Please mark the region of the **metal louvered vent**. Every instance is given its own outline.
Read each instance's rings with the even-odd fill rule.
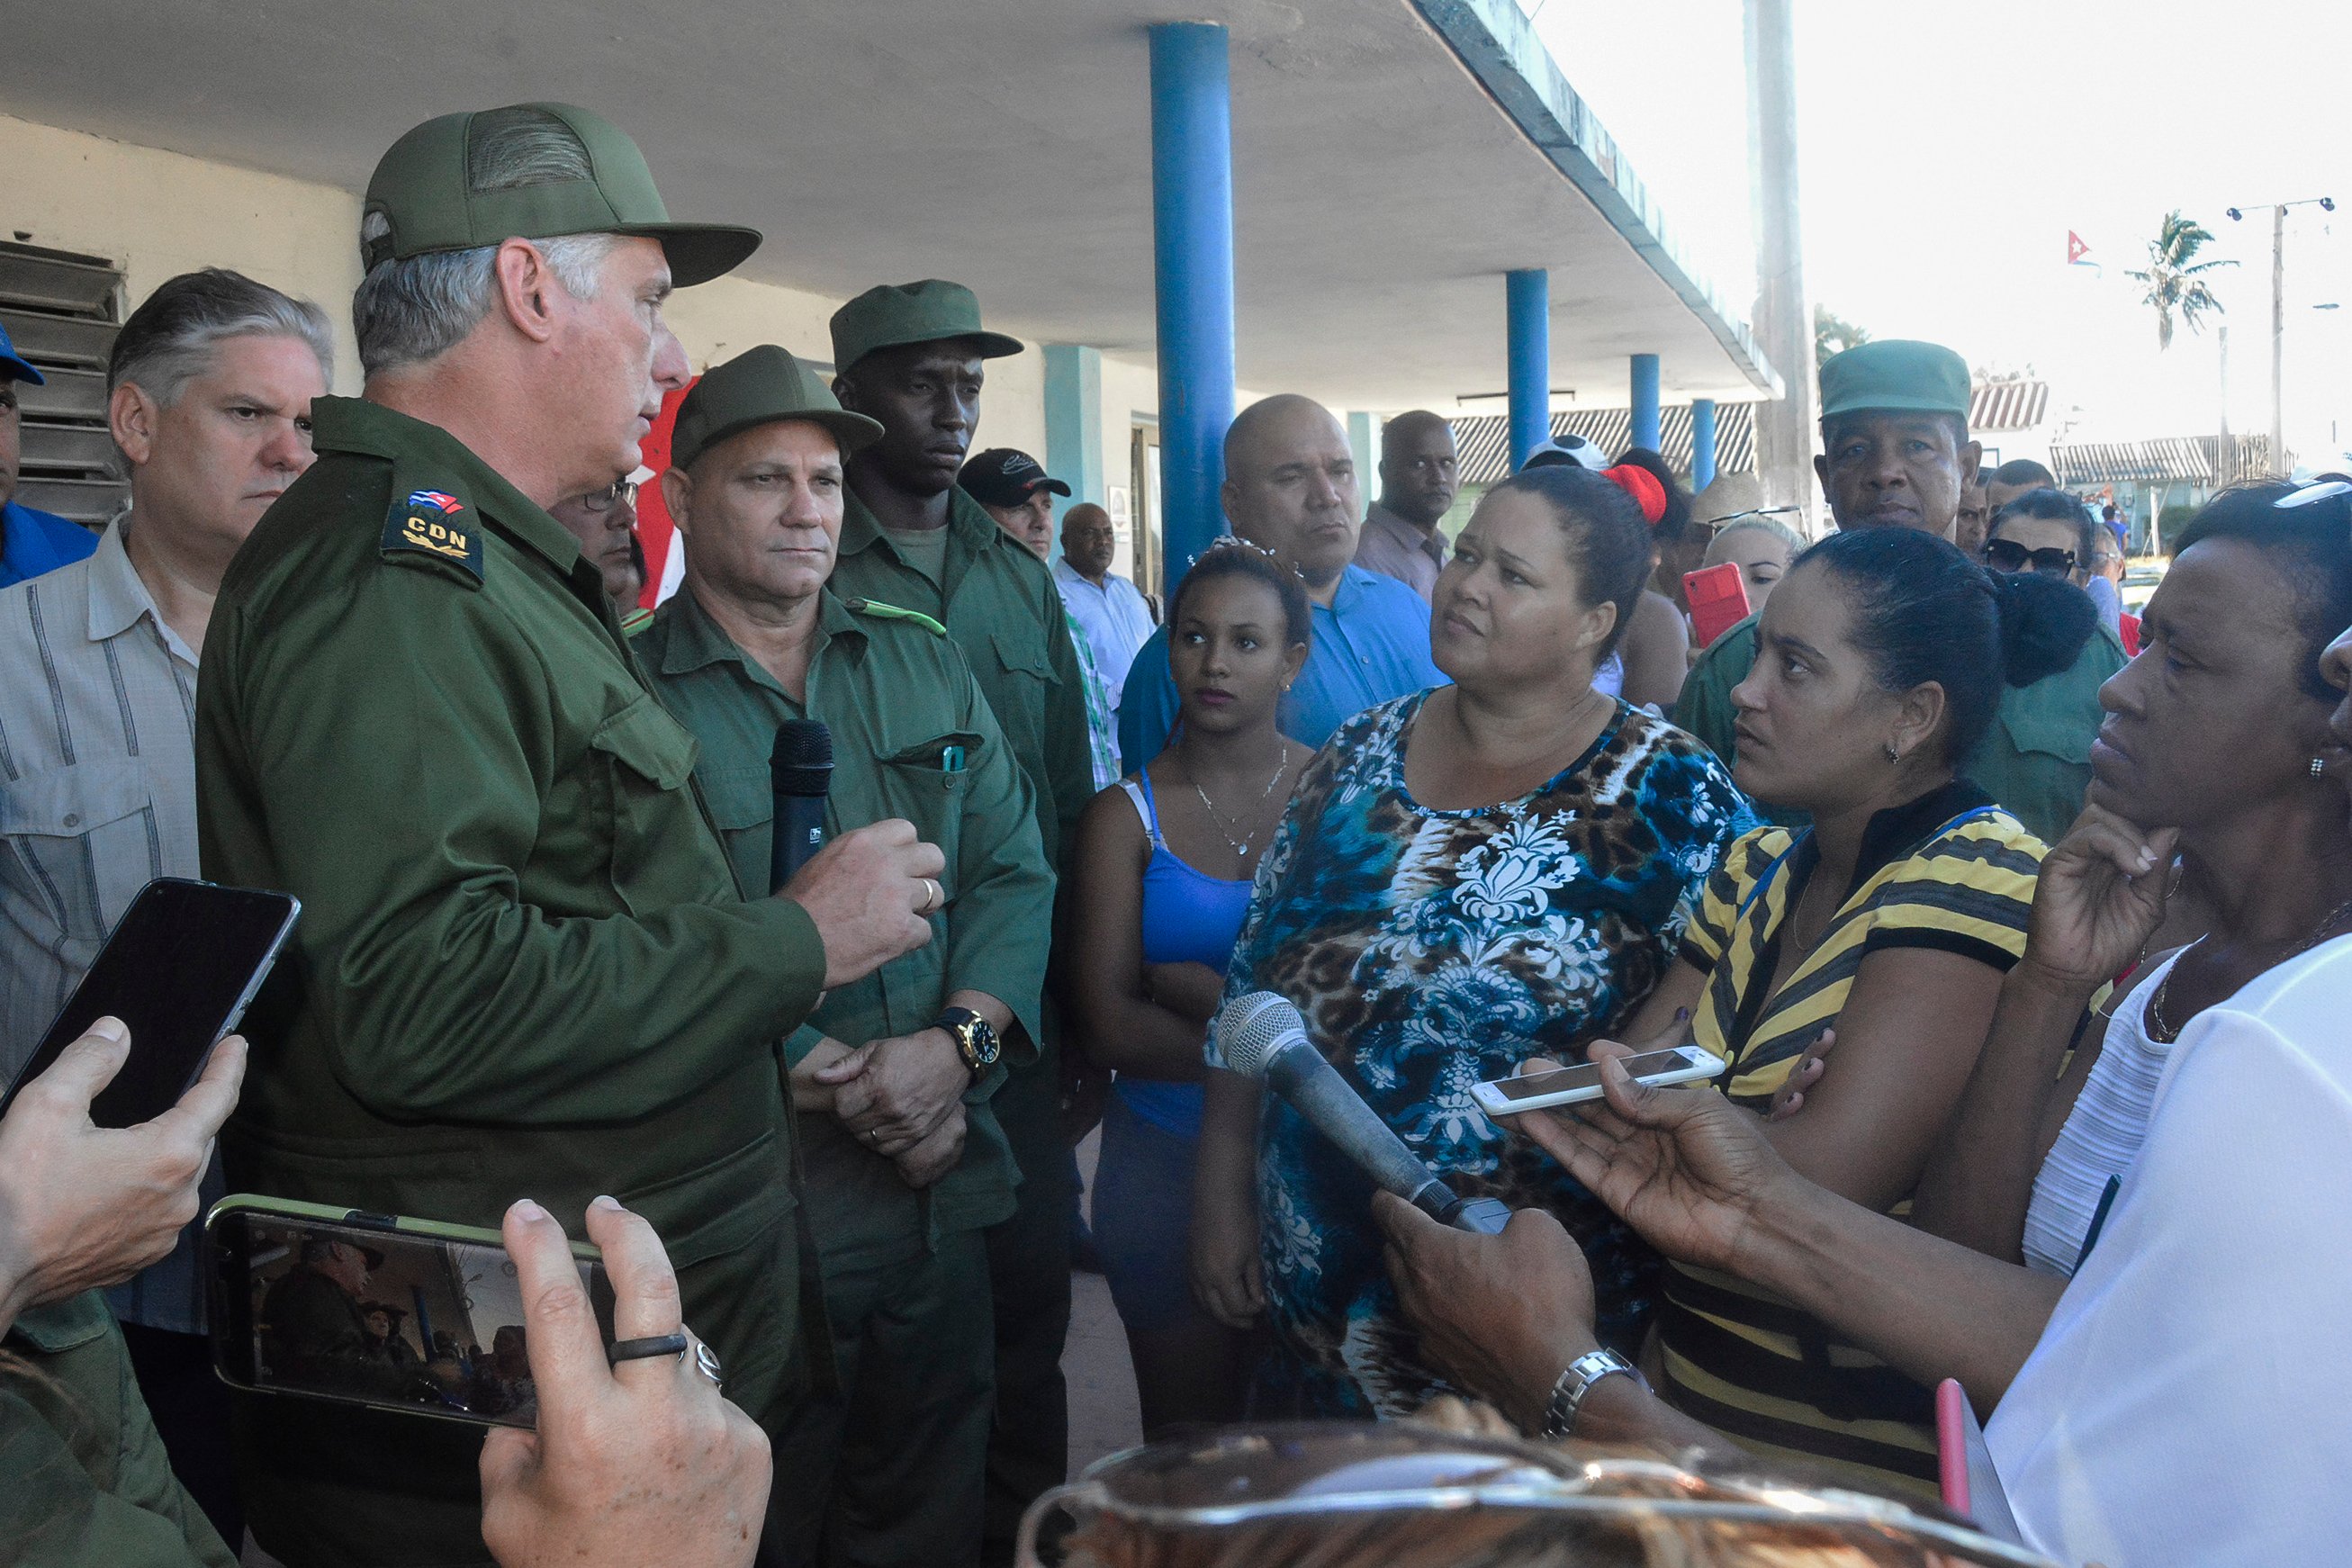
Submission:
[[[55,513],[96,530],[104,525],[128,497],[128,484],[114,473],[116,455],[106,427],[105,367],[120,324],[124,282],[121,268],[103,258],[0,240],[0,317],[19,355],[44,373],[46,385],[18,384],[22,427],[22,467],[15,499],[23,505]]]

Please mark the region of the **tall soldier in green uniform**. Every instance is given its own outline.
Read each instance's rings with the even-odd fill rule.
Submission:
[[[1962,494],[1975,480],[1981,446],[1968,436],[1970,379],[1965,362],[1948,347],[1920,342],[1882,340],[1847,350],[1823,363],[1820,373],[1823,451],[1813,462],[1840,529],[1901,525],[1950,539]],[[2088,752],[2103,717],[2097,689],[2126,659],[2114,632],[2096,627],[2070,667],[2023,688],[2005,688],[1995,721],[1961,771],[2047,842],[2056,843],[2080,812],[2090,779]],[[1730,695],[1754,664],[1758,643],[1754,616],[1719,637],[1691,670],[1673,720],[1729,762],[1735,754],[1737,710]],[[1768,814],[1789,826],[1799,821],[1768,807]]]
[[[796,1390],[796,1299],[789,1116],[775,1045],[805,1019],[819,996],[929,941],[919,907],[943,858],[901,821],[839,839],[779,898],[741,899],[690,778],[694,742],[646,688],[593,567],[544,508],[631,470],[661,398],[689,369],[660,311],[669,288],[721,274],[757,244],[752,231],[670,224],[637,148],[597,116],[563,105],[525,105],[433,120],[400,139],[377,166],[362,209],[363,281],[353,304],[366,397],[313,404],[318,463],[270,510],[228,570],[210,628],[194,721],[204,872],[218,880],[289,889],[305,903],[288,976],[299,1005],[275,1037],[258,1029],[247,1099],[222,1138],[232,1184],[269,1194],[490,1226],[526,1193],[567,1217],[609,1192],[648,1218],[676,1261],[684,1316],[723,1360],[730,1397],[773,1432]],[[240,1406],[238,1456],[251,1526],[269,1552],[294,1563],[480,1563],[476,1430],[299,1401],[249,1399]]]
[[[1055,585],[1047,569],[954,483],[977,424],[985,360],[1022,352],[1018,340],[983,331],[972,292],[952,282],[929,280],[872,289],[844,305],[830,321],[841,403],[881,424],[884,437],[851,458],[835,592],[919,610],[942,623],[970,665],[1032,787],[1046,859],[1057,868],[1093,788],[1084,685]],[[1010,1561],[1013,1531],[1027,1501],[1063,1479],[1066,1466],[1067,1399],[1060,1363],[1068,1324],[1072,1163],[1061,1125],[1057,1023],[1048,1016],[1036,1065],[1016,1068],[994,1104],[1022,1173],[1017,1213],[989,1237],[996,1312],[996,1413],[989,1456],[989,1560]]]
[[[829,995],[786,1046],[806,1168],[803,1197],[816,1234],[841,1389],[803,1403],[776,1439],[776,1486],[796,1521],[792,1562],[951,1568],[978,1562],[992,1400],[992,1320],[984,1228],[1013,1215],[1018,1172],[991,1106],[1009,1060],[1034,1060],[1054,894],[1025,776],[962,656],[929,616],[826,590],[843,523],[843,455],[880,438],[880,426],[839,405],[813,374],[781,348],[763,345],[709,372],[681,403],[664,500],[688,542],[685,584],[635,643],[667,704],[698,739],[696,772],[747,897],[766,886],[772,837],[771,744],[784,720],[816,719],[830,727],[834,755],[828,828],[904,816],[949,856],[934,942]]]

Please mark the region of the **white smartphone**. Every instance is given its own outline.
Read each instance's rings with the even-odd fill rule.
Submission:
[[[1508,1115],[1598,1099],[1603,1092],[1599,1066],[1590,1063],[1473,1084],[1471,1092],[1481,1109],[1492,1115]],[[1710,1079],[1723,1071],[1726,1063],[1712,1053],[1692,1045],[1680,1047],[1640,1054],[1625,1058],[1624,1067],[1636,1081],[1654,1087]]]

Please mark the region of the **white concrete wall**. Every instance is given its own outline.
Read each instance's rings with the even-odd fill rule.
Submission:
[[[320,304],[337,327],[336,391],[353,395],[361,382],[348,305],[360,277],[356,241],[361,200],[355,193],[0,115],[0,233],[32,244],[99,256],[124,267],[131,309],[170,276],[206,265],[227,267]],[[677,293],[667,313],[697,371],[769,341],[823,362],[833,358],[826,321],[839,300],[799,289],[730,277]],[[978,444],[1044,452],[1043,355],[1033,346],[1027,353],[991,363]],[[1117,421],[1123,443],[1129,417],[1123,406]]]
[[[227,267],[320,303],[337,326],[337,390],[355,392],[359,379],[347,306],[359,277],[356,239],[360,203],[355,194],[0,116],[0,233],[28,243],[100,256],[125,268],[130,308],[175,274],[207,265]]]

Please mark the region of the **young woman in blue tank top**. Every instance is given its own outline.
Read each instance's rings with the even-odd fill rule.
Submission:
[[[1311,752],[1276,731],[1276,704],[1304,665],[1311,625],[1303,586],[1255,547],[1229,540],[1205,552],[1182,579],[1170,607],[1170,661],[1181,708],[1175,739],[1146,766],[1095,797],[1082,819],[1076,872],[1077,1016],[1092,1059],[1118,1075],[1104,1121],[1092,1226],[1107,1280],[1128,1334],[1147,1437],[1179,1424],[1238,1419],[1246,1379],[1248,1333],[1220,1324],[1195,1302],[1188,1272],[1194,1158],[1202,1116],[1204,1028],[1220,1003],[1226,965],[1249,902],[1256,863]]]

